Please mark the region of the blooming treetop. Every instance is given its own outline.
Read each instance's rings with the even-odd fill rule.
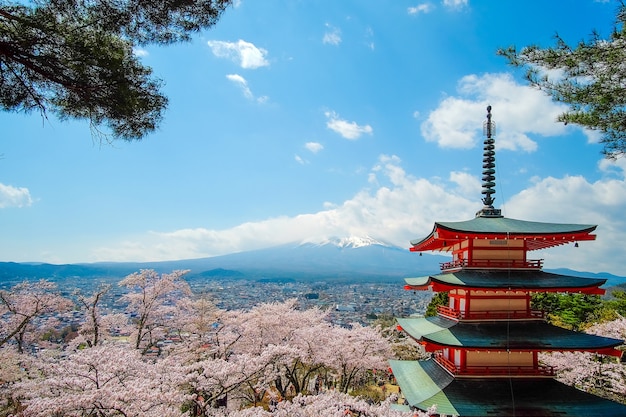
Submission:
[[[540,355],[540,360],[546,364],[557,368],[557,379],[566,384],[571,385],[588,392],[618,400],[622,400],[626,394],[626,367],[619,360],[609,356],[605,357],[596,354],[584,352],[554,352]],[[615,320],[597,324],[587,329],[588,333],[621,339],[626,339],[626,319],[620,317]]]
[[[151,347],[163,334],[168,315],[174,314],[175,310],[176,299],[191,294],[189,286],[182,278],[188,271],[178,270],[168,274],[159,274],[153,270],[141,270],[141,272],[130,274],[118,284],[128,288],[129,292],[122,297],[122,301],[129,303],[127,310],[137,314],[136,326],[131,336],[136,349]]]
[[[142,359],[139,352],[126,346],[111,345],[88,348],[72,353],[65,359],[52,358],[33,363],[33,372],[38,373],[18,386],[18,390],[25,398],[23,417],[61,415],[71,417],[94,415],[105,417],[112,416],[181,417],[180,406],[190,395],[180,388],[185,376],[184,372],[166,361],[153,363]]]
[[[18,350],[23,351],[26,336],[34,330],[33,322],[53,313],[67,310],[72,307],[72,303],[57,292],[55,283],[43,280],[34,283],[26,282],[18,284],[8,290],[0,290],[0,317],[4,317],[0,322],[0,347],[13,339],[17,344]]]

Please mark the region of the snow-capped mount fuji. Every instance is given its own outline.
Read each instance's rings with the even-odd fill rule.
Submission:
[[[329,245],[333,245],[342,248],[361,248],[376,245],[386,247],[394,247],[392,245],[368,236],[363,237],[355,236],[350,236],[348,237],[331,237],[314,240],[308,240],[303,242],[302,245],[312,244],[320,246]]]
[[[439,263],[449,260],[449,257],[436,255],[420,256],[409,251],[407,247],[401,248],[371,237],[348,236],[350,237],[327,237],[286,244],[269,248],[209,258],[185,261],[186,268],[192,268],[192,273],[201,267],[207,270],[213,268],[222,268],[242,272],[246,277],[253,278],[278,276],[299,279],[325,279],[384,280],[400,280],[405,277],[417,276],[439,270]]]

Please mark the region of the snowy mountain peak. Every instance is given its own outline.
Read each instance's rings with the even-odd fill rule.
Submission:
[[[390,245],[380,241],[368,236],[363,237],[355,236],[350,236],[348,237],[333,237],[321,239],[314,242],[309,241],[307,242],[303,242],[303,244],[309,244],[313,243],[320,246],[328,245],[332,245],[336,246],[340,248],[358,248],[376,245],[389,247]]]

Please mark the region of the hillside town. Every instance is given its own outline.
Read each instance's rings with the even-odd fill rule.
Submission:
[[[195,296],[208,298],[219,310],[246,310],[263,303],[278,303],[293,299],[300,310],[318,308],[326,314],[327,321],[332,324],[347,327],[357,323],[364,326],[371,325],[381,318],[418,316],[423,315],[432,297],[431,292],[417,292],[404,290],[402,283],[361,283],[355,280],[347,283],[327,281],[305,282],[293,280],[271,281],[267,282],[236,279],[218,279],[202,282],[195,281],[192,287]],[[42,327],[43,340],[34,341],[26,349],[33,353],[48,348],[57,348],[65,344],[85,321],[84,312],[76,310],[61,312],[55,312],[39,321]],[[101,314],[110,315],[124,312],[126,305],[121,301],[126,289],[117,285],[113,279],[109,278],[101,281],[79,280],[78,279],[57,282],[62,295],[71,299],[78,293],[89,294],[104,282],[111,285],[100,304]],[[177,335],[169,335],[160,343],[169,344],[177,342]],[[50,323],[55,323],[53,332],[49,329]],[[127,335],[116,333],[122,338]]]

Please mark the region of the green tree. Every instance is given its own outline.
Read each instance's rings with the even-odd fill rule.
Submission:
[[[614,159],[626,153],[626,67],[624,63],[626,59],[626,5],[622,3],[617,12],[615,26],[608,39],[604,39],[595,31],[589,40],[580,42],[574,47],[567,44],[564,39],[556,34],[556,45],[545,49],[535,45],[527,46],[518,51],[514,46],[500,49],[497,54],[505,57],[514,66],[527,69],[526,78],[531,85],[547,93],[556,101],[568,104],[570,108],[558,117],[558,122],[573,123],[600,132],[602,136],[601,141],[604,145],[603,154],[610,159]]]
[[[603,315],[598,318],[598,321],[608,321],[615,320],[619,316],[626,317],[626,291],[623,290],[624,286],[622,285],[609,290],[607,297],[603,305],[605,311],[602,311]]]
[[[168,100],[160,91],[161,81],[152,76],[152,69],[141,64],[133,48],[149,44],[168,44],[189,40],[192,34],[214,25],[233,0],[162,0],[153,2],[134,0],[42,0],[29,2],[0,0],[0,106],[7,111],[39,111],[45,118],[49,110],[62,119],[88,119],[93,131],[101,138],[109,136],[98,129],[103,125],[108,126],[114,139],[133,140],[142,138],[157,128]]]
[[[602,316],[601,312],[604,307],[603,302],[599,296],[595,295],[572,293],[561,294],[557,293],[537,293],[532,296],[531,303],[531,308],[535,310],[540,310],[549,313],[548,321],[558,326],[578,331],[582,330]]]
[[[435,293],[428,306],[427,307],[425,314],[426,317],[437,316],[437,307],[440,305],[444,306],[448,306],[449,302],[449,292],[439,292]]]

